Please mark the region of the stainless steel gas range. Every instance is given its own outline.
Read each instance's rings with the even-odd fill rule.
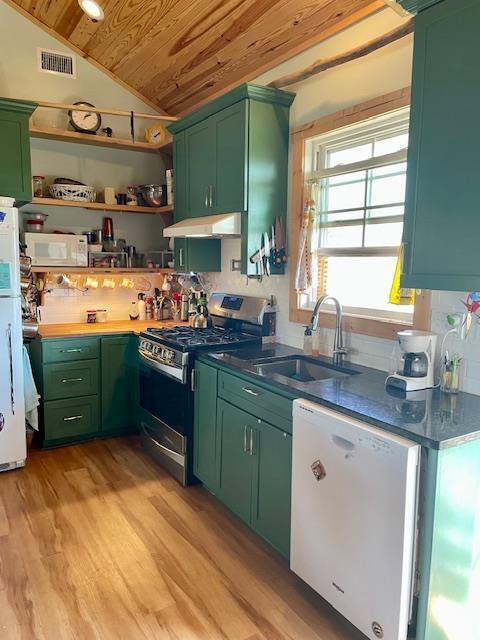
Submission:
[[[263,337],[275,334],[275,313],[267,299],[216,293],[211,295],[208,310],[214,326],[206,329],[195,329],[185,326],[161,329],[151,328],[141,333],[139,343],[140,371],[140,418],[142,442],[145,449],[182,484],[186,485],[195,481],[193,473],[193,424],[195,357],[200,351],[220,351],[260,343]]]

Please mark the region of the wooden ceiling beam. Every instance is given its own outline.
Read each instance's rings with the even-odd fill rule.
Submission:
[[[290,74],[285,75],[269,83],[268,87],[281,88],[287,87],[307,79],[322,72],[366,56],[375,51],[387,45],[399,40],[412,33],[414,29],[414,19],[412,18],[396,28],[355,48],[349,50],[343,53],[318,60],[304,69]]]

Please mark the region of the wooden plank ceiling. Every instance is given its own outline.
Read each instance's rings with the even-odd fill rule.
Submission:
[[[106,16],[104,21],[96,23],[87,18],[80,9],[77,0],[5,0],[11,5],[64,42],[70,44],[83,56],[105,69],[157,107],[173,115],[182,114],[243,82],[247,81],[384,6],[380,0],[100,0]]]

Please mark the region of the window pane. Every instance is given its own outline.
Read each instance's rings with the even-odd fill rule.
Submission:
[[[348,211],[341,213],[330,213],[322,215],[320,219],[320,225],[325,222],[330,223],[342,222],[346,220],[364,220],[364,208],[352,211]]]
[[[402,237],[403,223],[398,223],[372,224],[367,224],[365,234],[365,247],[380,247],[384,246],[395,247],[400,246]]]
[[[329,188],[325,195],[325,210],[329,211],[350,208],[358,208],[364,206],[365,202],[365,183],[359,183]]]
[[[399,306],[389,304],[388,300],[397,259],[393,257],[329,257],[328,262],[327,291],[333,296],[338,297],[344,307],[353,307],[365,309],[377,309],[399,313],[413,313],[413,307]]]
[[[391,175],[384,177],[376,178],[372,177],[370,184],[371,185],[369,203],[371,205],[380,205],[394,203],[403,202],[405,198],[406,180],[406,174],[401,174],[399,175]]]
[[[365,181],[366,177],[366,171],[359,171],[353,172],[330,177],[323,180],[323,184],[328,187],[332,187],[332,186],[348,184]]]
[[[407,163],[405,162],[384,166],[378,167],[371,170],[373,177],[377,177],[386,176],[392,175],[400,173],[406,173],[407,167]]]
[[[383,207],[378,209],[368,210],[367,213],[367,219],[372,219],[382,217],[386,217],[404,215],[404,206],[390,207]]]
[[[337,227],[321,229],[320,238],[320,246],[323,247],[334,248],[357,247],[362,247],[363,226],[359,225],[360,226]]]
[[[384,138],[379,140],[377,139],[374,144],[374,156],[379,156],[397,152],[408,147],[408,133],[403,133],[392,137]]]
[[[372,157],[373,147],[372,143],[368,142],[353,146],[344,149],[327,152],[327,168],[331,168],[339,165],[343,165],[361,161]]]

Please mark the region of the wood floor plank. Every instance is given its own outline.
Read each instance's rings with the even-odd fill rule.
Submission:
[[[0,639],[12,640],[362,640],[363,636],[288,570],[288,563],[199,486],[184,489],[143,453],[136,438],[118,438],[47,451],[32,451],[26,469],[0,474]]]

